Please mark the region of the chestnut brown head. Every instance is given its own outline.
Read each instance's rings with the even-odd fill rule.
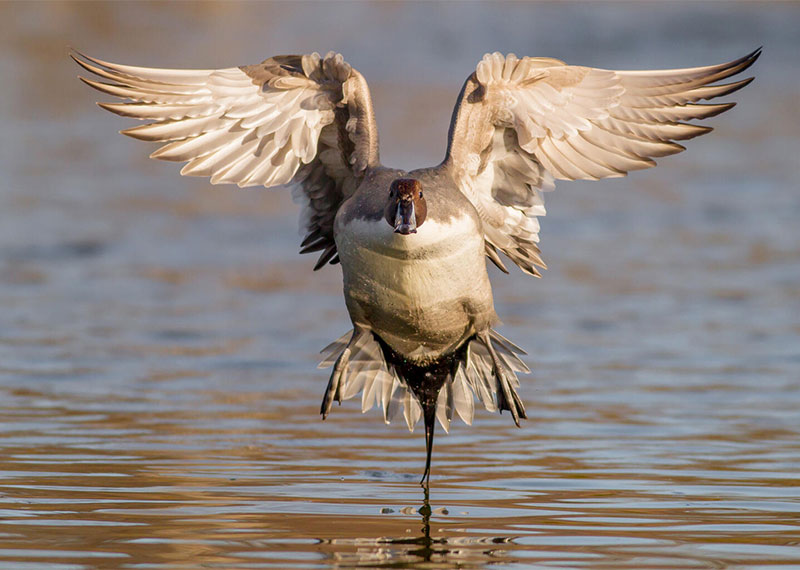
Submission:
[[[422,187],[417,179],[401,178],[393,181],[390,186],[388,199],[384,215],[386,220],[394,229],[396,233],[406,234],[416,233],[418,227],[424,223],[427,212],[427,207]]]

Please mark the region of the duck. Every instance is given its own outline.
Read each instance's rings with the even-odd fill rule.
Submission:
[[[551,58],[486,53],[464,83],[453,110],[444,160],[436,166],[407,171],[381,165],[374,109],[366,79],[337,53],[274,56],[258,64],[220,69],[164,69],[115,64],[72,51],[71,58],[92,76],[80,80],[119,101],[97,105],[117,115],[145,121],[120,133],[160,145],[149,157],[182,163],[181,175],[208,177],[212,184],[289,188],[301,209],[302,253],[319,253],[314,271],[329,265],[341,265],[344,300],[353,327],[323,350],[322,368],[333,367],[319,409],[324,420],[334,404],[360,395],[363,412],[377,405],[386,423],[401,415],[410,430],[423,418],[427,458],[421,483],[427,490],[436,422],[447,431],[456,416],[471,426],[477,402],[490,412],[509,412],[517,427],[526,416],[518,374],[531,372],[523,359],[525,351],[499,333],[487,262],[508,273],[507,262],[537,278],[546,267],[539,246],[540,218],[546,214],[542,193],[553,189],[555,180],[595,180],[625,176],[628,172],[653,167],[656,159],[685,150],[680,142],[711,132],[711,127],[692,123],[728,111],[735,103],[698,103],[730,94],[748,85],[754,78],[723,82],[751,67],[761,54],[761,47],[743,57],[717,65],[665,70],[618,71],[573,65]]]

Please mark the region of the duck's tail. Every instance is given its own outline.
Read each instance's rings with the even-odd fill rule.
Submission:
[[[322,402],[321,411],[324,420],[331,408],[333,403],[352,398],[361,392],[363,413],[375,404],[380,407],[387,425],[401,410],[411,432],[421,416],[426,415],[426,432],[430,432],[432,441],[434,414],[445,431],[449,431],[450,423],[455,413],[469,426],[473,421],[475,396],[490,411],[509,410],[517,426],[520,418],[526,418],[524,407],[517,391],[519,384],[516,372],[531,372],[518,355],[526,353],[513,343],[491,329],[475,335],[457,351],[428,366],[422,367],[407,363],[369,329],[356,327],[323,349],[325,356],[319,368],[334,367]]]

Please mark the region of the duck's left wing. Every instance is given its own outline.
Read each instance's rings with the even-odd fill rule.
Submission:
[[[546,58],[518,58],[513,55],[487,54],[467,80],[456,105],[450,129],[447,154],[442,166],[450,170],[460,189],[475,206],[483,222],[488,256],[503,270],[497,249],[528,273],[539,276],[536,266],[544,267],[537,244],[539,228],[537,217],[545,214],[541,191],[552,189],[554,179],[572,180],[620,177],[631,171],[655,166],[653,158],[678,153],[685,148],[673,141],[688,139],[710,132],[710,127],[688,124],[684,121],[715,116],[735,104],[695,104],[696,102],[732,93],[748,84],[753,78],[725,84],[713,84],[747,69],[760,56],[760,49],[740,59],[719,65],[684,69],[652,71],[615,71],[567,65],[560,61]]]
[[[80,79],[100,91],[128,101],[120,103],[100,103],[102,107],[118,115],[151,121],[147,124],[120,131],[134,138],[165,144],[149,156],[154,158],[187,163],[180,172],[185,175],[210,177],[212,184],[231,183],[241,187],[295,185],[293,194],[304,206],[302,218],[306,235],[301,252],[323,251],[315,269],[338,259],[333,238],[333,219],[340,204],[355,188],[369,167],[378,164],[378,139],[370,95],[365,79],[338,54],[330,53],[324,57],[315,54],[276,56],[256,65],[210,70],[157,69],[114,64],[80,54],[72,56],[78,64],[102,80]]]

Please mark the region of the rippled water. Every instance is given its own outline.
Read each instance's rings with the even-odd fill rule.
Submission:
[[[524,4],[4,4],[1,16],[0,119],[0,568],[321,568],[325,567],[798,568],[800,564],[800,198],[797,187],[800,127],[799,8],[797,4],[532,5]],[[328,376],[315,368],[318,350],[349,327],[341,298],[338,266],[312,274],[313,258],[297,256],[296,210],[283,192],[242,191],[178,177],[174,165],[147,161],[147,146],[113,134],[126,123],[93,107],[96,96],[74,79],[78,71],[66,58],[67,44],[119,62],[169,66],[230,66],[284,52],[339,49],[373,85],[386,163],[404,166],[436,163],[442,154],[450,108],[462,81],[483,52],[497,49],[609,67],[681,66],[729,60],[764,43],[755,83],[734,97],[741,105],[711,122],[718,130],[656,169],[619,181],[561,185],[549,198],[542,247],[550,268],[543,280],[492,274],[503,333],[528,349],[533,374],[522,381],[530,420],[517,430],[508,417],[479,413],[472,428],[458,424],[436,441],[430,497],[417,485],[424,463],[423,438],[346,402],[321,423],[317,409]]]

